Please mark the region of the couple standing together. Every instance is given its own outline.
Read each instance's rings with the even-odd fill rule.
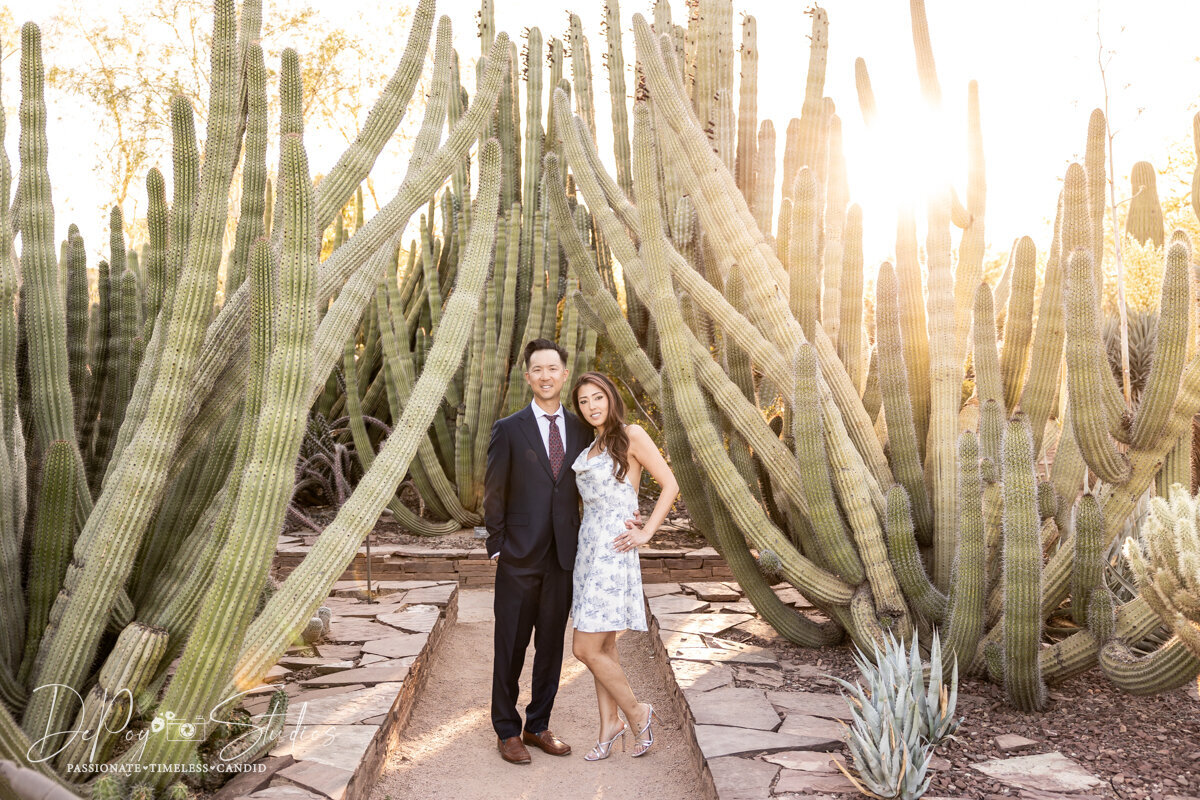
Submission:
[[[650,704],[638,702],[618,661],[615,633],[625,629],[647,631],[637,547],[648,541],[664,520],[679,490],[674,477],[650,436],[639,425],[624,425],[624,405],[610,378],[590,371],[577,379],[569,395],[570,412],[559,401],[568,376],[566,351],[549,339],[529,341],[523,352],[524,377],[534,393],[532,404],[494,424],[488,449],[484,505],[488,555],[498,560],[495,584],[495,639],[491,715],[501,756],[510,763],[529,764],[528,744],[552,755],[568,755],[572,749],[549,730],[549,720],[560,677],[564,632],[569,612],[574,624],[573,653],[594,676],[600,719],[597,745],[584,757],[591,762],[608,758],[616,740],[630,730],[634,735],[633,756],[645,755],[653,743],[654,710]],[[531,699],[523,726],[517,708],[518,682],[531,634],[535,645]],[[642,522],[637,513],[638,487],[643,468],[663,487],[650,518]]]

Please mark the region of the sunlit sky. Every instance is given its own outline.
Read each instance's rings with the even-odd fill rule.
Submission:
[[[933,123],[919,96],[907,4],[901,0],[827,0],[830,40],[826,94],[834,99],[843,122],[853,202],[863,205],[868,271],[892,253],[896,203],[921,203],[934,178],[952,181],[965,196],[965,100],[968,80],[980,82],[988,188],[986,231],[989,249],[1005,253],[1014,237],[1030,233],[1044,249],[1058,185],[1068,163],[1082,158],[1088,114],[1105,100],[1098,59],[1105,59],[1119,199],[1128,197],[1127,175],[1133,162],[1146,159],[1162,169],[1169,151],[1189,144],[1200,90],[1199,6],[1166,0],[1136,2],[1011,0],[986,3],[927,0],[927,10],[944,103],[942,122]],[[735,44],[740,41],[741,13],[755,14],[759,33],[759,119],[773,119],[781,148],[788,120],[800,112],[811,22],[803,2],[735,2]],[[51,167],[60,236],[72,220],[79,224],[94,254],[106,238],[105,202],[95,174],[80,166],[95,160],[87,117],[92,111],[67,107],[51,112]],[[608,84],[601,65],[603,0],[570,0],[566,5],[581,16],[592,53],[601,154],[612,163]],[[536,24],[547,39],[565,32],[568,17],[562,2],[496,0],[497,28],[519,38],[522,29]],[[437,13],[450,16],[460,57],[470,64],[478,54],[474,1],[440,0]],[[865,130],[854,85],[854,59],[865,57],[881,114],[880,131]],[[401,6],[388,0],[346,0],[325,13],[356,14],[362,25]],[[2,100],[8,115],[7,152],[16,160],[15,59],[6,58]],[[341,150],[339,137],[313,134],[308,139],[313,172],[327,170]],[[56,11],[58,0],[7,0],[14,19],[44,22]],[[621,4],[627,66],[632,63],[632,14],[651,14],[649,0]],[[401,161],[394,157],[375,177],[382,203],[399,181]],[[302,0],[265,1],[266,16],[302,6]],[[1160,181],[1160,194],[1187,191],[1182,184]],[[679,0],[672,3],[675,22],[686,21],[686,8]],[[472,89],[474,69],[466,69],[463,78]],[[403,40],[394,42],[398,60]]]

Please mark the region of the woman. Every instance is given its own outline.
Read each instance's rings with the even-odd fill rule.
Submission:
[[[678,493],[678,484],[662,455],[646,431],[637,425],[624,423],[624,404],[611,379],[597,372],[588,372],[575,381],[571,395],[577,416],[597,431],[592,446],[580,453],[573,465],[584,508],[574,572],[572,615],[574,628],[572,653],[593,673],[600,715],[600,732],[596,746],[584,758],[594,762],[608,757],[617,738],[623,738],[630,725],[637,731],[632,756],[637,757],[647,753],[654,741],[651,723],[657,717],[651,704],[637,701],[617,657],[616,632],[627,629],[645,631],[647,627],[637,546],[647,543],[664,520]],[[625,522],[637,508],[638,488],[643,468],[663,487],[652,514],[641,529],[627,529]],[[623,712],[628,725],[619,718],[618,709]]]

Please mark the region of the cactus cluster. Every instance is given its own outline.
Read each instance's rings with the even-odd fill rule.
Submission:
[[[761,609],[793,642],[820,645],[839,627],[867,653],[871,643],[942,627],[946,654],[970,672],[990,671],[1013,704],[1032,711],[1044,703],[1045,686],[1100,663],[1109,640],[1145,637],[1150,611],[1140,598],[1118,605],[1104,586],[1098,557],[1124,527],[1139,498],[1189,467],[1188,422],[1200,407],[1200,359],[1194,354],[1187,238],[1166,248],[1160,318],[1137,404],[1129,406],[1110,368],[1101,323],[1104,200],[1103,113],[1089,122],[1087,159],[1067,169],[1037,307],[1037,246],[1028,236],[1017,240],[1004,281],[994,289],[981,281],[986,189],[980,86],[967,88],[968,167],[964,205],[948,187],[930,199],[923,262],[913,219],[901,215],[894,261],[878,268],[875,348],[867,348],[862,311],[861,210],[848,194],[839,120],[824,92],[829,17],[815,8],[804,101],[783,142],[782,204],[776,211],[765,187],[774,180],[773,128],[757,120],[755,21],[744,21],[740,103],[732,106],[735,50],[728,0],[709,0],[683,26],[672,24],[667,3],[656,3],[652,23],[634,14],[634,35],[644,88],[633,102],[632,190],[604,170],[589,136],[590,116],[572,114],[569,95],[555,91],[552,118],[563,148],[545,159],[550,215],[589,311],[583,317],[622,360],[636,387],[663,411],[664,433],[676,466],[684,451],[696,476],[680,483],[689,506],[744,585],[761,584],[775,569],[831,618],[833,628],[798,623],[763,599]],[[561,189],[565,169],[660,340],[645,344],[594,265]],[[941,98],[923,6],[914,2],[914,38],[927,97]],[[1085,628],[1045,648],[1045,620],[1068,599]],[[866,116],[874,104],[863,64],[859,84]],[[963,230],[955,259],[953,227]],[[773,426],[765,409],[783,409]],[[1168,687],[1156,675],[1146,686]]]
[[[22,28],[19,159],[16,202],[8,205],[13,169],[0,147],[0,558],[4,626],[0,626],[0,757],[28,764],[41,777],[105,797],[181,797],[172,772],[141,772],[133,786],[102,779],[87,787],[81,764],[112,759],[186,765],[198,758],[196,743],[151,734],[144,746],[113,755],[120,720],[154,713],[164,720],[204,717],[224,699],[258,682],[313,618],[329,623],[318,607],[408,473],[410,465],[446,457],[432,452],[443,398],[463,396],[463,360],[473,336],[502,305],[487,306],[485,287],[494,259],[504,167],[501,145],[508,129],[497,103],[513,80],[512,46],[502,32],[487,43],[474,96],[468,99],[455,80],[449,20],[436,25],[435,85],[404,181],[394,198],[371,218],[356,217],[351,238],[335,219],[356,193],[411,102],[436,22],[431,0],[418,2],[405,51],[359,136],[316,187],[309,173],[303,135],[301,64],[295,51],[285,51],[279,66],[281,135],[273,184],[268,180],[266,68],[261,47],[262,3],[215,0],[209,111],[202,147],[190,105],[183,97],[172,103],[174,194],[169,204],[159,170],[146,174],[149,241],[139,248],[124,241],[121,209],[112,210],[109,258],[100,264],[100,305],[88,311],[85,250],[76,228],[55,248],[40,31],[31,23]],[[363,329],[377,336],[362,353],[352,349],[348,369],[365,389],[383,374],[370,401],[390,406],[387,422],[372,426],[357,480],[316,551],[274,591],[263,593],[275,542],[293,496],[309,410]],[[443,213],[445,243],[423,242],[432,258],[417,268],[396,255],[408,219],[431,202]],[[234,166],[244,161],[240,206],[223,296],[218,275]],[[115,730],[76,744],[43,731]],[[357,388],[348,415],[356,430],[368,424]],[[82,697],[73,704],[36,687],[67,686]],[[319,245],[326,227],[342,240],[322,261]],[[472,194],[465,180],[468,159],[478,159],[478,184]],[[166,685],[168,666],[179,657],[176,678]]]

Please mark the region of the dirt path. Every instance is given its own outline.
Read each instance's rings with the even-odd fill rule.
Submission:
[[[570,628],[568,632],[562,679],[550,728],[573,747],[573,754],[559,758],[532,749],[532,765],[518,766],[503,762],[497,751],[489,714],[493,618],[491,589],[460,590],[458,620],[439,647],[429,679],[417,701],[410,721],[371,795],[371,800],[415,800],[419,798],[463,798],[467,800],[530,798],[653,798],[657,800],[690,800],[706,795],[691,766],[677,717],[653,663],[649,634],[627,632],[617,639],[621,658],[638,698],[653,703],[665,722],[657,732],[654,750],[645,758],[633,759],[618,746],[610,759],[596,763],[585,762],[582,757],[596,740],[597,716],[592,679],[584,666],[570,655]],[[522,675],[520,709],[528,702],[531,649]]]

